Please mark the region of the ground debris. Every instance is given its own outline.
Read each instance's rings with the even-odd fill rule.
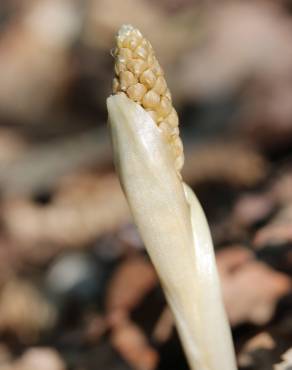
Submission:
[[[253,356],[252,358],[253,352],[254,352],[260,349],[264,349],[269,350],[275,348],[276,344],[275,342],[269,333],[265,332],[261,332],[247,341],[238,356],[238,361],[241,367],[242,366],[248,366],[252,364],[253,362]]]
[[[275,311],[276,305],[279,299],[291,290],[291,282],[287,275],[275,271],[262,262],[254,260],[252,253],[241,247],[228,248],[218,253],[217,260],[222,283],[223,295],[229,319],[232,325],[237,325],[242,323],[249,322],[259,325],[267,323],[272,317]]]
[[[130,365],[134,368],[138,370],[154,370],[158,362],[158,355],[156,351],[150,346],[145,336],[139,327],[133,323],[125,320],[114,328],[111,337],[111,342],[114,347]]]

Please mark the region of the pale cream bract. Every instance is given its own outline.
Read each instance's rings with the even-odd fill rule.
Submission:
[[[124,93],[108,97],[107,103],[116,168],[124,191],[139,231],[158,274],[168,302],[173,312],[180,337],[192,370],[235,370],[236,366],[230,331],[222,302],[212,243],[207,222],[200,206],[192,191],[181,181],[174,164],[171,149],[166,143],[163,134],[150,115],[143,107],[130,99]]]

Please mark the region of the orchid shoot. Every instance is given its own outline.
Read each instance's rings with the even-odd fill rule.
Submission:
[[[200,205],[192,191],[183,181],[180,173],[184,160],[182,143],[179,134],[177,113],[172,105],[172,99],[165,80],[163,71],[156,58],[152,47],[139,31],[130,25],[123,25],[116,36],[116,47],[113,53],[115,60],[115,77],[113,83],[113,94],[107,100],[108,112],[116,167],[122,186],[141,236],[159,277],[169,305],[173,313],[178,330],[191,370],[236,370],[236,364],[230,330],[222,300],[213,247],[208,225]]]

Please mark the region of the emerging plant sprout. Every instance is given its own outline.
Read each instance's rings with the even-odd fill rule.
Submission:
[[[113,53],[115,58],[115,77],[113,83],[113,95],[107,99],[107,104],[116,166],[122,186],[131,209],[133,216],[148,252],[158,274],[168,302],[173,312],[177,328],[191,368],[195,370],[235,370],[236,365],[230,331],[222,300],[213,247],[207,222],[200,205],[192,191],[182,180],[180,173],[183,163],[183,148],[179,135],[177,114],[172,105],[171,96],[166,84],[163,72],[155,56],[151,45],[138,30],[129,25],[123,25],[116,36],[117,46]]]

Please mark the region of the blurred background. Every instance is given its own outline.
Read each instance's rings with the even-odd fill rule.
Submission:
[[[111,90],[113,63],[110,51],[114,46],[114,35],[123,23],[132,23],[150,40],[163,67],[179,116],[186,157],[183,176],[196,192],[206,212],[214,241],[225,304],[233,332],[239,366],[243,370],[273,370],[273,364],[283,361],[278,369],[288,369],[292,356],[281,357],[292,345],[292,301],[291,286],[292,264],[292,4],[290,0],[219,1],[183,0],[12,0],[0,2],[0,370],[188,370],[187,365],[160,286],[132,220],[114,171],[106,123],[107,117],[105,101]]]

